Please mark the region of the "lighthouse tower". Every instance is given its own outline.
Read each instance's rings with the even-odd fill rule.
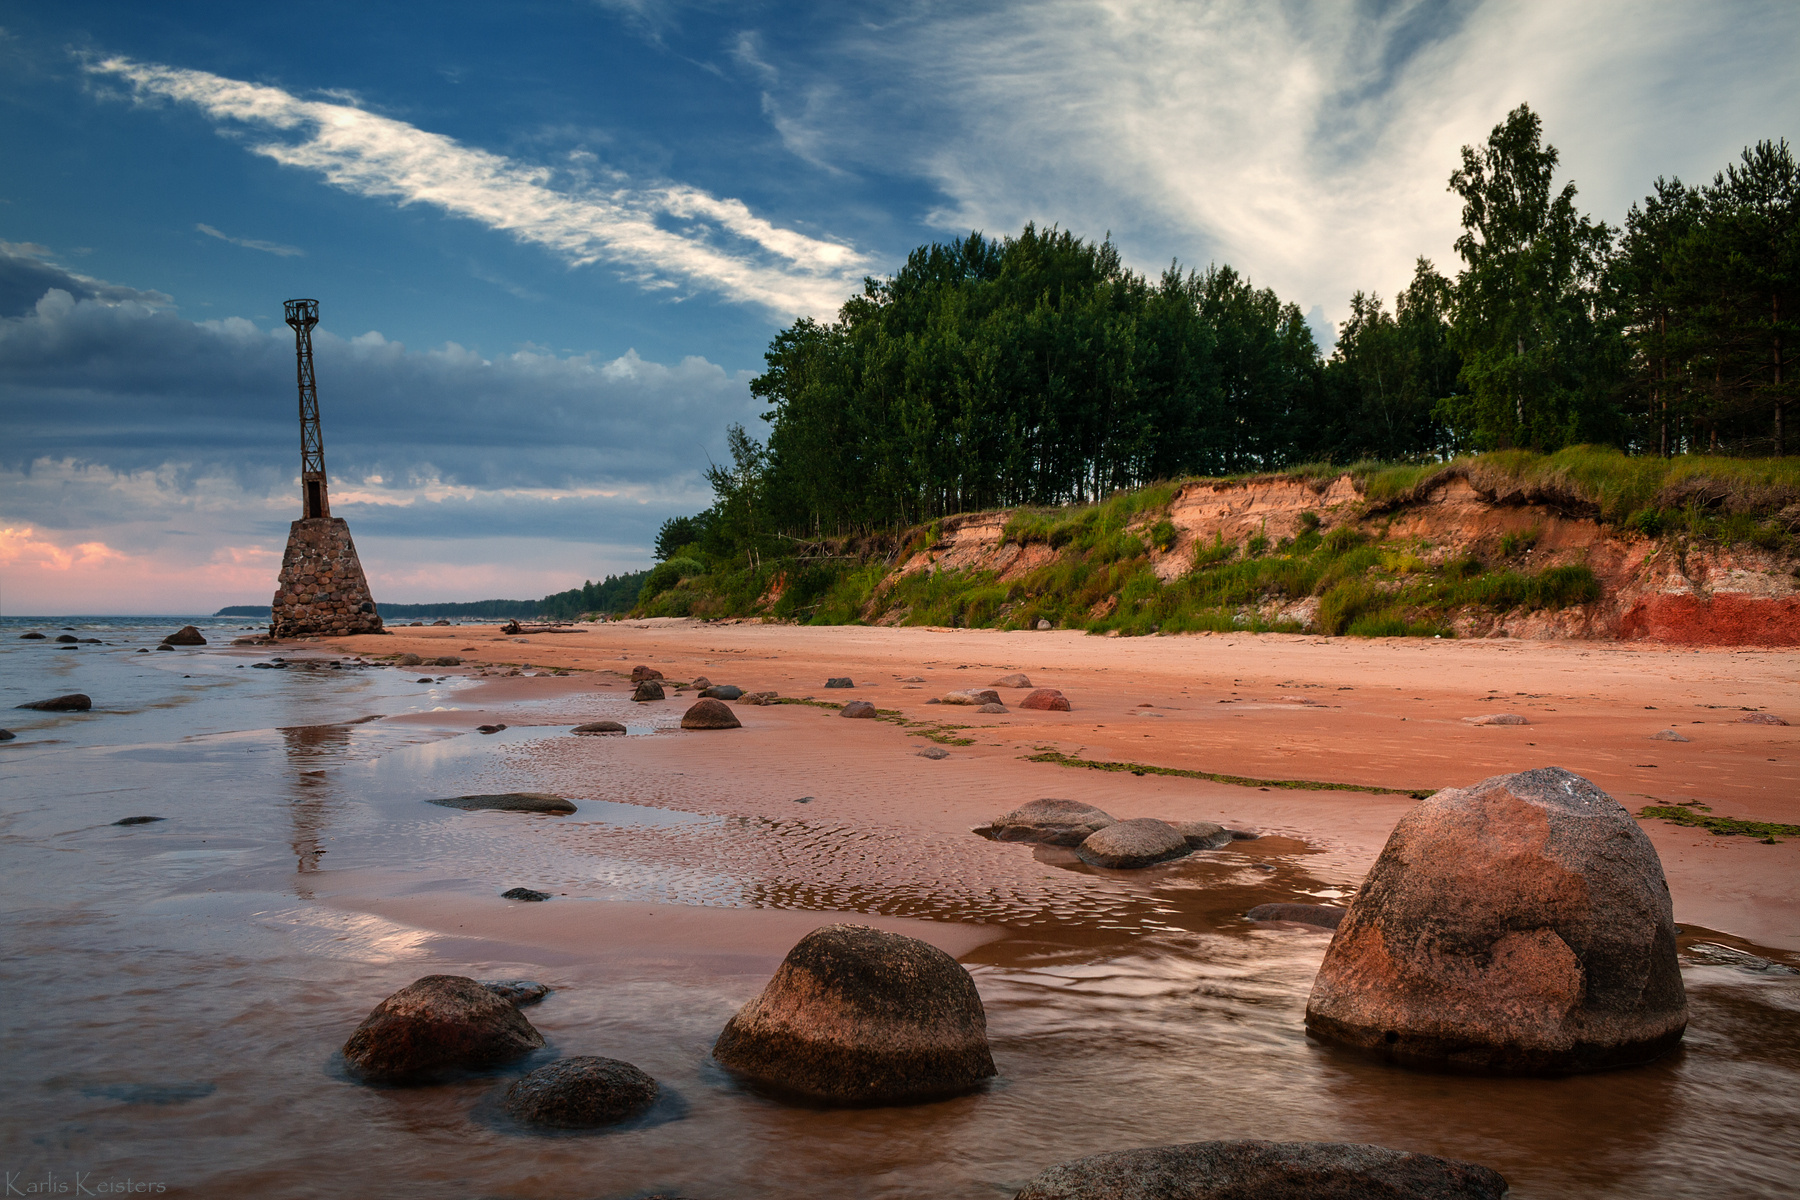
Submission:
[[[331,517],[313,364],[311,329],[318,323],[318,302],[310,298],[286,301],[286,322],[295,330],[301,435],[302,517],[292,523],[272,608],[270,635],[276,638],[382,632],[382,625],[345,520]]]

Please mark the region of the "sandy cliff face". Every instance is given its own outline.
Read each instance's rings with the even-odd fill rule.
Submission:
[[[1190,570],[1197,545],[1219,539],[1240,546],[1260,534],[1273,545],[1302,531],[1302,513],[1315,514],[1323,531],[1348,524],[1433,566],[1465,555],[1496,562],[1504,537],[1536,536],[1532,548],[1516,556],[1515,565],[1529,571],[1582,562],[1595,572],[1605,592],[1599,602],[1558,611],[1467,612],[1452,621],[1459,636],[1488,637],[1645,639],[1697,645],[1800,646],[1800,564],[1793,557],[1748,547],[1724,547],[1645,537],[1603,525],[1574,504],[1529,492],[1486,493],[1464,476],[1450,475],[1400,502],[1370,503],[1349,475],[1319,480],[1284,478],[1195,482],[1180,488],[1165,513],[1178,533],[1172,547],[1151,552],[1151,566],[1165,583]],[[994,571],[1001,582],[1016,580],[1054,561],[1059,551],[1042,543],[1001,542],[1010,511],[964,514],[941,521],[937,542],[900,563],[894,576],[930,571]],[[1318,605],[1314,597],[1272,608],[1267,615],[1309,623]],[[1145,528],[1165,514],[1153,514],[1141,520]]]

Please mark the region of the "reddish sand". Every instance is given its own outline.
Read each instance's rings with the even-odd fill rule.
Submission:
[[[491,679],[456,694],[459,710],[409,718],[460,727],[541,720],[512,707],[522,700],[627,694],[630,667],[646,662],[673,683],[704,675],[717,683],[831,701],[866,699],[909,718],[970,727],[947,735],[975,739],[940,762],[919,757],[920,732],[885,721],[847,720],[817,706],[734,706],[743,729],[650,738],[570,738],[549,743],[541,764],[550,782],[605,776],[645,803],[738,816],[793,817],[797,791],[817,797],[807,814],[911,828],[923,835],[969,837],[970,857],[944,869],[981,869],[970,826],[1036,796],[1088,799],[1116,815],[1206,819],[1300,839],[1320,851],[1307,864],[1318,876],[1353,883],[1366,871],[1411,797],[1340,791],[1273,789],[1022,761],[1037,750],[1274,780],[1313,780],[1388,788],[1433,789],[1536,766],[1558,765],[1588,777],[1634,811],[1646,804],[1701,800],[1717,815],[1800,824],[1800,659],[1788,651],[1667,648],[1642,643],[1329,639],[1286,635],[1205,635],[1114,640],[1075,633],[792,626],[657,620],[583,626],[575,631],[504,638],[494,627],[406,628],[331,644],[362,655],[459,653],[468,664],[572,668],[573,676]],[[550,907],[395,898],[373,883],[347,888],[339,902],[429,929],[538,945],[687,946],[777,956],[820,915],[625,905],[607,927],[579,926]],[[1800,949],[1800,838],[1775,844],[1645,820],[1669,876],[1678,920],[1786,950]],[[955,689],[988,686],[1011,671],[1066,693],[1074,711],[989,714],[925,701]],[[635,710],[671,726],[693,697],[669,687],[670,699]],[[1507,711],[1527,717],[1527,726],[1470,726],[1463,718]],[[1795,727],[1738,724],[1749,710],[1782,715]],[[972,945],[952,929],[932,936],[958,954]],[[848,675],[855,690],[825,690],[827,677]],[[930,922],[879,921],[921,933]],[[1690,742],[1651,741],[1670,727]],[[1002,690],[1009,707],[1028,692]]]

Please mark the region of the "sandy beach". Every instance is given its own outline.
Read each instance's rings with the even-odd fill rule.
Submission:
[[[562,722],[588,697],[629,692],[625,676],[640,662],[681,683],[696,678],[835,703],[861,698],[925,726],[841,719],[831,708],[735,705],[743,729],[665,739],[572,738],[543,752],[543,767],[578,789],[603,770],[616,798],[739,817],[792,816],[796,795],[816,792],[808,816],[897,825],[948,838],[1024,800],[1051,795],[1085,799],[1118,815],[1213,820],[1307,843],[1310,870],[1342,887],[1360,880],[1412,796],[1236,784],[1025,761],[1046,749],[1090,761],[1125,762],[1251,778],[1428,791],[1536,766],[1559,765],[1589,778],[1630,808],[1699,800],[1721,816],[1800,823],[1800,727],[1740,723],[1752,711],[1800,721],[1800,678],[1794,654],[1573,641],[1362,639],[1209,634],[1124,640],[1057,632],[787,626],[649,619],[506,637],[496,627],[406,628],[332,644],[346,654],[462,656],[462,672],[517,665],[522,671],[458,693],[457,710],[406,718],[465,726],[553,721],[513,705],[558,696]],[[1782,950],[1800,950],[1800,839],[1777,845],[1646,819],[1668,875],[1678,920]],[[928,700],[1017,672],[1068,695],[1073,711],[985,715]],[[669,700],[636,706],[649,719],[672,725],[694,694],[671,691]],[[937,762],[917,756],[929,730],[971,742]],[[1528,726],[1471,726],[1464,718],[1516,712]],[[831,676],[850,676],[854,690],[824,689]],[[1688,742],[1651,740],[1662,729],[1678,731]],[[870,868],[869,887],[891,883]],[[568,669],[568,677],[522,673]]]

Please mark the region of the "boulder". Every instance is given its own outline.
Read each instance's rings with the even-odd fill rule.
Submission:
[[[458,656],[449,655],[438,657],[431,662],[437,666],[450,667],[454,667],[462,665],[463,660]]]
[[[1000,703],[1000,695],[995,689],[972,689],[952,691],[941,697],[942,703],[948,704],[974,706],[990,703]]]
[[[1300,923],[1328,929],[1338,929],[1346,910],[1337,906],[1300,903],[1269,903],[1255,906],[1246,913],[1247,920],[1256,921],[1276,921]]]
[[[711,681],[706,676],[698,676],[687,685],[703,693],[712,686]]]
[[[520,886],[509,889],[501,893],[501,897],[510,900],[528,902],[540,902],[547,901],[552,898],[551,894]]]
[[[741,728],[741,723],[729,707],[720,700],[704,698],[695,702],[684,714],[681,720],[681,728],[689,730],[712,730]]]
[[[743,703],[755,706],[765,706],[777,702],[779,694],[774,691],[764,691],[744,694],[742,698]]]
[[[659,1087],[654,1079],[630,1063],[601,1057],[582,1056],[563,1059],[535,1070],[511,1084],[502,1095],[501,1106],[508,1115],[522,1123],[562,1129],[593,1128],[613,1124],[643,1113],[655,1102]]]
[[[79,643],[80,639],[71,634],[60,634],[53,640],[59,644],[75,644]]]
[[[1171,825],[1155,818],[1135,818],[1114,822],[1094,832],[1076,846],[1076,855],[1089,865],[1117,869],[1134,869],[1186,855],[1191,849],[1186,839]]]
[[[1099,808],[1079,801],[1056,798],[1045,798],[1029,802],[973,831],[978,835],[1001,842],[1026,842],[1075,847],[1096,831],[1116,823],[1115,819]]]
[[[0,728],[0,741],[12,740],[16,738],[15,734],[9,730]]]
[[[736,701],[744,696],[743,690],[734,685],[709,685],[699,693],[702,697],[726,701]]]
[[[1177,821],[1169,823],[1184,839],[1191,849],[1217,849],[1229,844],[1234,839],[1232,831],[1216,823],[1200,821]]]
[[[967,1092],[996,1073],[987,1042],[985,1012],[972,979],[953,957],[923,941],[861,925],[839,923],[812,931],[792,949],[767,986],[728,1022],[713,1049],[714,1058],[734,1073],[773,1089],[834,1105],[875,1105],[913,1102]]]
[[[659,670],[650,667],[646,665],[637,665],[631,671],[630,678],[633,683],[640,683],[647,680],[660,680],[664,678],[663,673]]]
[[[1018,707],[1024,709],[1051,711],[1071,711],[1070,703],[1060,690],[1048,688],[1040,688],[1032,692],[1018,703]]]
[[[1046,631],[1052,628],[1052,624],[1048,619],[1040,618],[1036,623],[1035,628],[1040,631]]]
[[[1003,676],[991,685],[996,688],[1029,688],[1033,686],[1027,676],[1021,673],[1014,673]]]
[[[872,703],[865,701],[853,701],[844,705],[839,714],[841,717],[857,719],[874,719],[878,716],[876,708]]]
[[[566,814],[576,812],[576,805],[556,795],[537,793],[504,793],[475,795],[432,799],[427,802],[437,805],[467,811],[489,810],[554,814]]]
[[[1785,726],[1790,725],[1788,721],[1776,715],[1768,713],[1757,712],[1747,714],[1736,719],[1738,723],[1771,726]]]
[[[654,679],[646,679],[637,683],[632,696],[634,702],[660,701],[666,699],[661,683]]]
[[[579,725],[571,731],[576,734],[623,734],[627,732],[626,726],[618,722],[612,721],[598,721]]]
[[[854,685],[850,677],[831,677],[826,680],[824,687],[830,689],[854,688]]]
[[[195,646],[208,644],[204,637],[196,627],[188,625],[162,639],[163,644],[178,646]]]
[[[1008,712],[1004,704],[997,702],[990,702],[979,706],[974,710],[978,713],[992,715],[997,714],[1004,714]]]
[[[1650,735],[1650,740],[1681,743],[1688,743],[1691,739],[1672,729],[1666,729]]]
[[[112,824],[116,826],[132,826],[160,822],[167,819],[159,816],[133,816],[116,820]]]
[[[934,760],[941,760],[949,757],[949,752],[938,746],[927,746],[916,752],[918,756]]]
[[[1490,778],[1466,788],[1441,790],[1402,817],[1339,927],[1316,978],[1305,1016],[1312,1035],[1404,1062],[1520,1074],[1557,1074],[1650,1062],[1680,1042],[1688,1009],[1677,959],[1670,893],[1655,848],[1625,808],[1586,779],[1555,767]]]
[[[538,1003],[553,990],[547,985],[532,980],[514,979],[480,981],[481,986],[518,1007],[523,1007]]]
[[[1522,715],[1511,713],[1500,713],[1473,717],[1463,718],[1464,723],[1476,726],[1525,726],[1531,723]]]
[[[419,655],[410,652],[399,654],[395,660],[396,665],[404,667],[414,667],[422,664],[423,660]]]
[[[1507,1181],[1494,1170],[1474,1163],[1354,1143],[1217,1141],[1108,1152],[1055,1165],[1028,1182],[1015,1200],[1278,1200],[1499,1200],[1507,1193]]]
[[[92,706],[91,697],[79,692],[38,701],[21,704],[15,707],[22,709],[59,712],[68,711],[89,711]]]
[[[166,644],[159,644],[154,648],[156,651],[167,652],[173,652],[176,650],[174,646]]]
[[[350,1072],[369,1083],[400,1084],[427,1082],[455,1072],[484,1069],[514,1061],[545,1045],[543,1038],[513,1004],[471,978],[433,974],[420,979],[383,1000],[355,1030],[342,1048]]]
[[[46,640],[46,635],[40,632],[34,631],[29,631],[19,635],[19,640]]]

